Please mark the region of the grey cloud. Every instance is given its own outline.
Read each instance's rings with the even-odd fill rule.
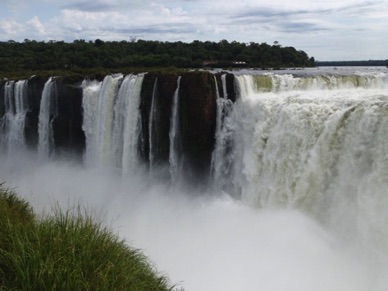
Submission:
[[[192,33],[196,31],[196,28],[191,25],[193,24],[185,23],[181,23],[177,24],[171,24],[157,25],[159,26],[154,25],[141,27],[131,28],[118,28],[120,29],[115,28],[109,29],[112,31],[123,34],[141,35],[151,34],[174,33],[184,34],[187,33]]]
[[[283,32],[292,33],[299,33],[315,31],[325,31],[330,30],[327,28],[313,23],[303,22],[285,22],[283,23],[277,24],[280,29],[279,30]]]
[[[100,11],[104,11],[111,10],[115,8],[115,5],[100,2],[96,1],[85,1],[81,2],[77,2],[70,4],[62,6],[62,8],[67,9],[73,9],[83,11],[95,12]]]
[[[288,11],[284,10],[279,10],[264,8],[259,8],[251,9],[248,11],[241,12],[231,16],[230,18],[240,22],[249,22],[255,19],[271,19],[288,18],[301,16],[306,15],[319,15],[326,14],[349,13],[358,14],[362,15],[364,12],[376,10],[378,6],[383,1],[364,1],[363,3],[359,3],[346,6],[339,8],[316,9],[306,10],[305,9]]]
[[[249,11],[237,14],[231,17],[231,18],[236,19],[259,18],[271,18],[286,17],[305,14],[309,13],[310,12],[306,10],[292,11],[273,10],[269,9],[255,9]]]
[[[65,9],[73,9],[82,11],[93,12],[113,11],[114,10],[116,11],[132,9],[136,9],[140,7],[144,7],[149,1],[136,0],[126,1],[119,0],[115,1],[103,1],[99,0],[99,1],[86,0],[84,1],[79,1],[69,4],[61,6]]]
[[[302,19],[307,18],[311,18],[312,11],[306,10],[287,11],[283,10],[261,9],[257,9],[253,10],[240,13],[235,15],[230,18],[234,24],[250,25],[255,24],[260,24],[261,28],[265,25],[270,25],[271,29],[275,28],[279,31],[287,33],[293,32],[296,33],[301,33],[311,31],[326,31],[330,29],[324,26],[317,23],[312,22],[302,21]],[[330,11],[325,9],[318,12],[317,11],[313,12],[322,14]]]
[[[380,4],[384,3],[384,1],[363,1],[365,2],[350,5],[345,7],[341,7],[341,8],[335,10],[335,11],[339,12],[364,13],[362,12],[372,11],[376,10]]]

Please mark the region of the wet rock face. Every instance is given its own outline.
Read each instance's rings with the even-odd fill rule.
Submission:
[[[152,149],[153,163],[156,165],[160,165],[168,163],[170,142],[169,138],[170,122],[173,95],[174,95],[177,85],[177,76],[173,74],[159,75],[161,74],[150,74],[145,75],[141,93],[140,110],[142,125],[142,132],[139,143],[139,153],[143,160],[148,162],[150,159],[150,133],[152,140]],[[153,119],[152,129],[150,129],[150,118]],[[152,101],[154,97],[153,112],[151,114]]]
[[[193,179],[205,179],[209,176],[211,160],[211,156],[214,148],[216,120],[216,96],[214,76],[209,73],[189,73],[182,75],[181,84],[179,95],[180,99],[180,104],[179,113],[180,119],[183,161],[183,168],[190,171]]]
[[[5,84],[4,82],[0,82],[0,119],[2,118],[5,112],[4,95],[4,84]]]
[[[221,73],[223,72],[215,74],[215,78],[217,83],[218,91],[219,96],[223,97],[223,92],[222,75],[226,74],[225,75],[227,99],[229,99],[234,102],[236,101],[237,95],[235,88],[235,78],[233,74],[227,73]]]
[[[235,102],[237,98],[237,94],[235,88],[235,76],[232,74],[227,74],[226,77],[226,86],[228,98],[229,99],[234,102]]]
[[[54,118],[53,125],[54,140],[56,153],[67,152],[81,154],[85,147],[85,135],[82,129],[83,116],[82,101],[82,89],[79,83],[71,85],[65,83],[61,77],[56,79],[58,115]]]
[[[157,145],[154,149],[154,155],[156,159],[154,161],[156,164],[161,163],[167,163],[169,160],[170,140],[169,136],[171,120],[172,108],[172,102],[175,91],[177,87],[177,76],[173,75],[159,75],[158,78],[157,85],[155,93],[155,121],[154,125],[155,133],[155,145]]]
[[[144,77],[142,86],[141,91],[141,96],[139,108],[140,112],[141,120],[141,128],[142,128],[138,143],[139,147],[139,154],[142,161],[146,163],[149,161],[149,149],[150,145],[149,140],[149,134],[148,130],[149,124],[149,116],[151,108],[153,92],[154,82],[155,84],[156,74],[146,74]]]
[[[4,130],[4,126],[3,117],[5,113],[4,95],[4,82],[1,82],[0,80],[0,135]],[[0,143],[1,145],[2,137],[2,136],[0,136]]]
[[[29,148],[36,148],[38,141],[38,128],[40,107],[41,95],[47,78],[37,77],[39,76],[34,76],[28,80],[28,105],[29,109],[26,115],[25,132],[26,143]]]
[[[178,153],[186,176],[195,183],[206,180],[210,171],[211,157],[214,148],[216,119],[216,96],[214,76],[205,72],[199,73],[186,73],[181,76],[179,95],[178,121],[179,125],[179,136],[181,152]],[[147,74],[144,79],[142,89],[140,107],[142,126],[142,132],[139,142],[139,152],[144,162],[150,163],[150,149],[152,149],[152,160],[153,165],[166,165],[169,161],[170,142],[169,135],[171,124],[173,97],[177,87],[178,76],[174,74]],[[153,118],[153,125],[150,129],[150,118]],[[154,98],[153,112],[151,112],[152,102],[152,98]],[[152,146],[150,148],[150,136],[151,134]]]

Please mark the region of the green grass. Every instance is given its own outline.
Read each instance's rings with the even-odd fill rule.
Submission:
[[[159,274],[155,268],[140,251],[132,248],[107,229],[102,227],[86,214],[82,214],[80,210],[63,212],[59,210],[55,211],[53,215],[38,219],[27,202],[17,197],[14,192],[2,189],[0,184],[0,290],[133,290],[140,291],[173,290],[175,286],[171,286],[167,277]]]

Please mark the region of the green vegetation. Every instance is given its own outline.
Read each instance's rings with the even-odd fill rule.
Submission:
[[[371,60],[351,61],[318,61],[316,62],[316,66],[388,66],[388,59],[386,60]]]
[[[38,219],[27,202],[19,198],[11,191],[2,189],[0,184],[0,290],[143,290],[171,290],[175,287],[169,287],[168,279],[164,276],[159,275],[154,268],[140,251],[131,248],[106,229],[93,222],[90,216],[83,215],[79,209],[74,213],[57,211],[53,217]]]
[[[75,40],[71,43],[60,41],[39,42],[27,39],[21,43],[10,40],[6,42],[0,42],[0,76],[8,77],[10,73],[23,72],[32,74],[36,72],[40,75],[44,72],[52,72],[61,71],[62,77],[66,71],[83,74],[90,72],[101,71],[109,71],[109,73],[125,68],[131,71],[136,71],[142,68],[162,67],[189,68],[216,67],[254,67],[261,68],[300,67],[315,66],[315,59],[310,57],[303,51],[299,51],[292,47],[283,47],[276,41],[272,46],[265,43],[260,44],[252,42],[248,43],[230,42],[223,40],[219,42],[212,42],[208,41],[202,42],[197,40],[190,43],[150,41],[139,40],[135,41],[103,41],[98,39],[94,41]]]

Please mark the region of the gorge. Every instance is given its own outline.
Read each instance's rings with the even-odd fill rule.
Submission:
[[[386,68],[316,69],[273,71],[200,71],[179,73],[163,73],[117,74],[98,77],[72,78],[55,76],[48,78],[34,76],[27,80],[8,80],[0,83],[0,179],[31,200],[33,205],[47,212],[55,201],[68,208],[72,201],[83,201],[96,212],[108,218],[120,234],[150,255],[161,269],[189,290],[380,290],[388,284],[388,234],[387,230],[388,180],[388,72]]]

